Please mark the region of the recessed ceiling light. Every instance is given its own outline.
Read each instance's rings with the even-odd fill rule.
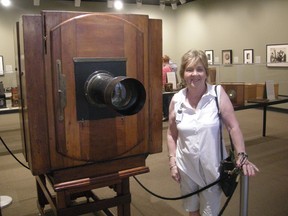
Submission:
[[[1,0],[1,4],[6,7],[9,7],[11,5],[11,1],[9,0]]]
[[[123,2],[121,0],[118,0],[114,1],[114,8],[117,10],[121,10],[123,7]]]

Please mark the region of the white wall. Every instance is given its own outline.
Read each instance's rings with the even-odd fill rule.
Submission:
[[[238,63],[228,67],[224,67],[220,65],[216,66],[219,81],[232,82],[263,82],[271,79],[280,84],[280,94],[284,94],[288,95],[288,68],[266,68],[266,44],[279,44],[284,43],[288,44],[288,32],[287,25],[288,15],[287,11],[288,7],[288,1],[284,0],[243,0],[239,1],[223,0],[200,0],[189,3],[184,7],[180,7],[177,11],[177,41],[179,41],[177,49],[177,56],[179,57],[190,48],[208,50],[214,50],[215,57],[219,57],[218,64],[222,64],[222,50],[231,49],[234,57],[238,57]],[[260,64],[248,65],[243,65],[243,49],[254,49],[254,55],[261,58]]]

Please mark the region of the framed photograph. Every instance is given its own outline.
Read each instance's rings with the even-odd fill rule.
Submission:
[[[268,67],[288,67],[287,55],[288,53],[288,44],[273,44],[269,45],[266,45],[266,63]]]
[[[205,53],[207,57],[208,63],[208,64],[212,65],[214,62],[214,54],[213,50],[205,50]]]
[[[233,64],[232,63],[232,50],[222,50],[222,64],[227,65]]]
[[[254,50],[252,49],[244,49],[243,52],[243,64],[253,64],[254,62]]]
[[[0,55],[0,75],[4,75],[4,60],[2,55]]]

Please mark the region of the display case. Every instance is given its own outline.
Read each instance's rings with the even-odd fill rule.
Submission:
[[[233,99],[232,101],[234,105],[243,105],[245,102],[253,100],[263,100],[267,99],[266,87],[265,82],[274,83],[274,89],[275,99],[277,99],[279,95],[288,95],[288,86],[284,78],[282,80],[281,77],[285,75],[277,70],[277,69],[269,67],[265,64],[260,63],[246,64],[236,64],[234,63],[228,66],[220,64],[215,64],[209,66],[215,75],[215,84],[221,84],[227,90],[231,89],[230,94],[232,90],[235,93],[231,95]],[[236,95],[239,97],[234,97]],[[236,90],[237,94],[235,94]]]

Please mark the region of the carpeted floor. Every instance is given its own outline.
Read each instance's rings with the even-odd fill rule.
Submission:
[[[254,109],[235,112],[238,118],[245,138],[247,151],[249,155],[249,159],[255,163],[261,171],[257,176],[249,179],[249,216],[288,216],[288,146],[288,117],[287,113],[282,113],[269,111],[267,114],[267,128],[266,137],[262,137],[262,111]],[[0,155],[0,195],[7,195],[13,197],[13,204],[1,210],[3,216],[35,216],[39,214],[36,203],[37,198],[36,193],[35,179],[29,171],[22,167],[9,155]],[[159,154],[150,155],[147,160],[147,164],[150,168],[150,173],[137,176],[140,181],[152,191],[163,196],[174,197],[179,195],[179,189],[177,184],[170,177],[167,157],[166,136],[167,122],[163,122],[163,152]],[[130,187],[132,195],[131,212],[131,216],[183,216],[188,214],[182,208],[181,201],[164,201],[149,194],[141,188],[133,178],[130,179]],[[223,215],[228,216],[234,216],[239,215],[240,197],[240,188],[239,186],[229,205]],[[101,197],[110,196],[111,190],[104,188],[95,192]],[[7,138],[6,142],[10,142],[5,131],[0,133],[3,138]],[[24,163],[24,158],[20,152],[15,155]],[[102,212],[85,214],[86,215],[104,215]],[[52,215],[48,208],[46,215]],[[227,140],[227,134],[225,134],[225,140]],[[8,137],[13,137],[10,133]]]

